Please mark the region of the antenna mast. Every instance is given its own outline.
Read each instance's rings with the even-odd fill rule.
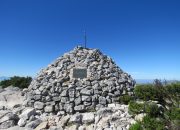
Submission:
[[[84,32],[84,46],[86,49],[87,41],[86,31],[86,29]]]

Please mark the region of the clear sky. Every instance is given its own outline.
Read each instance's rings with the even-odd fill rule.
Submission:
[[[98,48],[103,52],[113,58],[116,63],[125,71],[131,74],[135,79],[152,79],[157,78],[176,79],[180,79],[180,0],[0,0],[0,76],[11,76],[15,75],[24,76],[35,76],[40,69],[46,66],[64,53],[69,51],[75,47],[75,46],[83,43],[83,29],[87,30],[88,47],[93,48]]]

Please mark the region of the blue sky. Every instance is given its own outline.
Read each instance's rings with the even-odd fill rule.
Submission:
[[[75,46],[83,43],[83,30],[86,29],[88,39],[87,43],[89,48],[98,48],[107,55],[111,56],[118,65],[125,71],[131,74],[135,79],[152,79],[156,78],[167,79],[180,79],[180,26],[180,0],[52,0],[54,1],[46,0],[1,0],[0,3],[0,76],[11,76],[15,75],[26,76],[35,76],[38,71],[46,66],[58,57],[74,48]]]

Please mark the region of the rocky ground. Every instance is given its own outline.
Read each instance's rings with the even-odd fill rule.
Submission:
[[[41,114],[33,108],[29,107],[23,107],[23,98],[24,92],[19,89],[20,88],[13,87],[9,87],[4,89],[0,88],[0,129],[15,130],[44,130],[48,129],[53,130],[127,130],[130,126],[132,124],[136,122],[128,112],[128,106],[126,105],[114,104],[110,104],[106,107],[100,109],[96,111],[93,110],[88,112],[83,113],[79,113],[63,115],[58,114],[54,115]]]

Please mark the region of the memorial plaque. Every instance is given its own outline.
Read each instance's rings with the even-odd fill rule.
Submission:
[[[87,69],[78,68],[74,68],[73,71],[73,78],[81,78],[79,79],[87,78]]]

